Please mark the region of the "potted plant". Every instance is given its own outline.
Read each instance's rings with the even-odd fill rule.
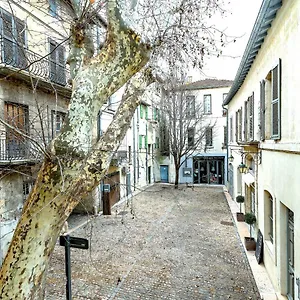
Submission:
[[[244,203],[244,196],[240,195],[239,194],[236,198],[236,202],[240,204],[240,212],[238,212],[236,213],[237,221],[242,222],[244,221],[244,215],[241,210],[241,204]]]
[[[256,216],[252,213],[246,213],[244,217],[245,217],[245,222],[250,225],[250,237],[245,237],[245,246],[247,250],[255,250],[256,248],[256,243],[254,238],[253,238],[251,233],[252,229],[252,225],[255,224],[256,220]]]

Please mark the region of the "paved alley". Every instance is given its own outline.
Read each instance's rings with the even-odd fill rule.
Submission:
[[[258,292],[235,228],[232,222],[231,215],[221,187],[202,187],[188,188],[182,185],[178,191],[170,185],[156,184],[114,208],[111,216],[99,216],[72,232],[72,236],[87,238],[90,242],[90,250],[71,249],[72,269],[72,289],[73,299],[133,299],[171,299],[185,300],[198,299],[234,299],[238,300],[259,299]],[[64,248],[57,245],[52,258],[47,279],[47,300],[56,300],[65,299]],[[75,227],[84,222],[88,217],[75,215],[70,218],[70,228]]]

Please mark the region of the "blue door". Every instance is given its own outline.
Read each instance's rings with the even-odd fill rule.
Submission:
[[[168,165],[161,165],[160,168],[160,172],[161,182],[167,183],[169,182],[168,177]]]

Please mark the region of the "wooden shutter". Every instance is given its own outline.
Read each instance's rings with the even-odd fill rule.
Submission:
[[[143,136],[141,135],[139,135],[139,149],[142,149],[143,145]]]
[[[249,113],[249,140],[252,141],[254,140],[254,93],[251,94],[253,95],[249,97],[249,107],[248,105]]]
[[[262,80],[260,83],[260,136],[261,140],[265,140],[265,80]]]
[[[243,134],[242,130],[242,126],[243,122],[242,124],[243,114],[242,108],[241,106],[239,113],[239,131],[238,129],[239,133],[239,141],[242,141],[242,132]]]
[[[238,138],[239,134],[238,135],[239,124],[238,126],[239,122],[239,111],[236,112],[236,115],[235,126],[236,124],[235,129],[235,134],[236,142],[238,142]]]
[[[249,97],[247,101],[245,101],[244,106],[244,140],[247,141],[248,139],[248,107]]]
[[[272,70],[272,87],[271,108],[271,124],[272,122],[271,131],[272,139],[273,139],[277,140],[281,138],[281,60],[279,60],[279,62],[277,66]]]
[[[56,49],[57,53],[57,64],[58,62],[57,71],[59,80],[58,81],[59,84],[64,85],[66,84],[66,80],[65,63],[65,50],[63,46],[61,45]]]
[[[230,120],[230,142],[233,142],[233,117],[231,117]]]

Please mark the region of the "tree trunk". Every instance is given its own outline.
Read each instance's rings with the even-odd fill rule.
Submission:
[[[133,76],[147,62],[150,50],[133,31],[126,27],[124,21],[122,20],[115,1],[108,1],[108,14],[110,22],[107,43],[99,56],[93,59],[79,69],[73,83],[73,91],[69,111],[66,122],[59,135],[51,144],[49,148],[49,155],[45,158],[34,187],[30,194],[24,207],[6,257],[2,265],[0,275],[0,299],[36,299],[41,300],[40,288],[44,279],[44,275],[56,242],[64,223],[78,202],[97,186],[105,174],[109,166],[112,155],[116,151],[126,132],[135,109],[138,104],[129,97],[120,107],[107,131],[96,144],[91,147],[91,134],[99,109],[109,96]]]
[[[175,189],[178,189],[179,183],[179,173],[180,165],[175,163]]]

